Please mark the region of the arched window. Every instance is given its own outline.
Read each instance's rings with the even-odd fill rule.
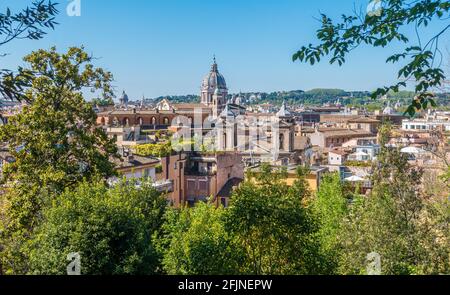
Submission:
[[[279,148],[280,150],[284,150],[284,135],[282,134],[280,134],[279,139]]]
[[[102,117],[101,120],[101,125],[103,125],[103,127],[106,123],[106,121],[104,117]]]
[[[138,121],[138,125],[143,125],[144,122],[142,117],[139,117],[137,121]]]
[[[129,124],[129,120],[127,117],[123,119],[123,124],[124,126],[128,126]]]
[[[163,120],[163,124],[165,125],[169,125],[169,118],[165,117]]]
[[[223,147],[225,151],[227,148],[227,134],[225,131],[223,134]]]
[[[151,118],[151,123],[152,125],[156,125],[156,118],[154,117]]]

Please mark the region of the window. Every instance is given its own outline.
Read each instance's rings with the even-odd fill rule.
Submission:
[[[196,190],[196,182],[191,180],[187,181],[187,187],[188,191],[192,191]]]
[[[144,171],[143,176],[146,177],[150,177],[151,173],[151,169],[150,168],[146,168]]]
[[[199,190],[204,191],[208,190],[207,189],[207,182],[205,181],[199,181]]]

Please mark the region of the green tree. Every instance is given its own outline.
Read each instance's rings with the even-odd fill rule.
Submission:
[[[362,45],[377,47],[384,47],[394,42],[401,42],[405,44],[404,51],[391,56],[385,61],[395,63],[405,60],[406,64],[398,71],[398,78],[403,80],[393,85],[378,89],[372,95],[372,99],[391,91],[398,92],[401,87],[406,87],[406,81],[412,80],[416,83],[415,88],[416,97],[412,101],[407,111],[412,117],[417,110],[426,109],[430,104],[435,107],[434,95],[429,92],[434,88],[441,86],[445,79],[444,71],[441,66],[442,55],[439,45],[440,40],[450,28],[449,20],[450,2],[437,0],[389,0],[383,1],[375,0],[371,2],[380,4],[379,9],[365,15],[358,13],[351,15],[342,15],[341,21],[336,23],[325,14],[321,15],[321,25],[316,34],[320,44],[304,46],[292,56],[294,61],[308,62],[313,65],[324,57],[330,57],[330,64],[338,63],[340,66],[344,63],[349,52]],[[429,40],[422,40],[420,30],[427,28],[431,22],[443,26]],[[418,39],[414,42],[405,32],[409,29],[415,31]]]
[[[6,12],[0,13],[0,47],[16,39],[26,39],[37,40],[43,38],[47,30],[53,29],[56,24],[55,17],[58,13],[57,4],[50,1],[46,2],[43,0],[41,1],[33,1],[31,5],[19,12],[14,13],[8,8],[6,8]],[[0,93],[3,97],[11,99],[21,99],[23,96],[23,87],[27,86],[19,79],[16,80],[12,71],[3,69],[0,72]]]
[[[344,229],[340,236],[343,249],[340,267],[342,273],[352,273],[361,274],[365,273],[365,260],[368,253],[375,251],[381,255],[382,267],[383,274],[428,274],[449,273],[450,253],[448,249],[449,235],[448,219],[449,221],[448,200],[430,199],[424,198],[421,187],[422,171],[409,165],[407,156],[401,153],[398,149],[388,148],[383,144],[378,160],[374,167],[374,172],[372,177],[373,189],[370,195],[355,198],[345,221]],[[384,126],[381,130],[380,141],[384,144],[389,136],[389,127]]]
[[[169,141],[162,143],[148,144],[144,144],[138,145],[134,148],[134,152],[139,155],[144,156],[165,157],[171,155],[172,151],[172,146],[170,141]]]
[[[335,271],[339,264],[341,252],[341,242],[339,238],[343,227],[344,220],[348,214],[348,210],[347,206],[349,201],[344,194],[344,189],[339,174],[335,173],[331,174],[326,174],[323,178],[317,195],[312,204],[312,208],[319,224],[319,229],[317,233],[317,236],[320,242],[322,255],[327,257],[326,261],[330,263],[329,269]]]
[[[41,209],[49,204],[51,199],[68,188],[72,188],[84,179],[89,180],[98,175],[105,177],[115,175],[115,168],[109,157],[117,156],[117,148],[113,140],[109,139],[104,131],[96,127],[96,115],[91,105],[83,100],[83,91],[89,89],[102,92],[104,98],[112,95],[110,84],[113,75],[91,65],[92,59],[82,48],[71,48],[64,54],[57,53],[55,47],[48,51],[39,50],[25,57],[29,68],[20,68],[14,79],[20,79],[25,86],[23,94],[24,100],[28,102],[19,114],[12,116],[6,124],[0,127],[0,141],[6,143],[15,161],[3,167],[2,181],[5,194],[1,196],[5,207],[0,230],[5,248],[1,256],[9,261],[4,263],[19,268],[18,260],[12,263],[13,257],[23,256],[19,246],[29,237],[32,230],[41,220]]]
[[[209,275],[240,274],[240,265],[243,260],[242,252],[235,242],[232,236],[225,230],[224,223],[224,217],[227,211],[222,207],[216,208],[213,204],[203,203],[198,203],[195,207],[191,208],[186,207],[179,209],[172,209],[167,211],[163,228],[163,234],[156,239],[159,244],[159,249],[163,256],[162,264],[164,269],[168,274],[189,275]]]
[[[74,189],[67,189],[44,213],[45,221],[38,227],[32,240],[27,244],[30,264],[28,274],[57,274],[61,275],[66,273],[67,262],[66,258],[69,253],[76,252],[81,255],[81,273],[87,275],[134,274],[154,274],[160,271],[160,258],[152,241],[152,237],[160,228],[167,203],[165,198],[148,183],[144,182],[139,187],[132,183],[122,182],[109,189],[101,179],[82,183]]]
[[[306,181],[302,177],[302,170],[298,171],[300,180],[290,187],[283,182],[285,171],[272,171],[268,165],[263,165],[258,173],[251,175],[234,191],[230,201],[230,206],[227,210],[226,228],[236,239],[246,256],[245,261],[242,265],[242,272],[252,274],[312,274],[324,272],[324,265],[321,261],[318,244],[313,238],[317,228],[315,223],[305,203],[309,193],[306,186]]]
[[[91,104],[94,106],[107,106],[114,105],[114,102],[112,98],[105,99],[99,98],[95,98],[91,100]]]

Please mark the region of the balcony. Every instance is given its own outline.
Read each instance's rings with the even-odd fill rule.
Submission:
[[[157,191],[162,192],[168,193],[173,192],[173,186],[174,188],[173,181],[171,180],[160,180],[162,181],[157,181],[152,184],[152,185]]]
[[[188,169],[185,171],[185,175],[196,176],[206,176],[210,177],[211,176],[215,176],[217,173],[218,172],[214,169],[208,170],[200,170],[192,169]]]

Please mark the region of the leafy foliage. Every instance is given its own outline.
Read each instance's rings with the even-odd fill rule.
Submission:
[[[341,242],[339,238],[342,231],[344,220],[348,213],[348,200],[344,193],[344,189],[339,174],[335,173],[325,175],[321,182],[321,185],[312,204],[312,208],[319,224],[319,230],[317,234],[321,247],[322,255],[328,257],[326,261],[330,264],[329,269],[335,272],[340,262],[341,251]]]
[[[95,98],[91,100],[91,104],[95,106],[105,106],[114,105],[114,100],[113,102],[112,98],[105,99],[99,98]]]
[[[406,87],[406,82],[411,79],[416,82],[415,91],[417,96],[413,100],[406,112],[412,116],[417,110],[425,109],[430,105],[435,107],[434,95],[430,91],[435,87],[441,86],[445,79],[444,72],[437,61],[439,52],[439,39],[450,27],[448,23],[450,7],[449,1],[431,0],[410,1],[406,0],[388,0],[381,2],[385,5],[379,13],[370,13],[364,16],[358,15],[342,15],[341,22],[336,23],[323,13],[321,17],[322,26],[317,32],[317,37],[320,41],[318,45],[312,45],[304,46],[293,55],[293,61],[309,62],[312,66],[324,57],[330,56],[330,63],[344,64],[348,53],[361,45],[367,45],[375,47],[385,47],[390,43],[398,41],[406,44],[404,51],[389,57],[386,62],[396,63],[403,59],[408,61],[398,72],[398,78],[403,80],[393,85],[377,89],[372,95],[372,99],[386,94],[390,91],[398,92],[401,87]],[[428,26],[432,22],[443,21],[443,29],[435,34],[427,43],[420,41],[419,30]],[[415,44],[402,32],[404,28],[412,26],[417,32],[418,40]]]
[[[246,258],[242,268],[245,273],[256,274],[312,274],[325,273],[324,266],[321,262],[318,244],[313,238],[313,234],[317,231],[317,227],[305,203],[310,193],[304,176],[306,171],[299,170],[299,179],[292,187],[286,186],[282,180],[284,175],[283,171],[273,173],[268,165],[263,165],[260,174],[255,175],[255,181],[249,180],[242,183],[232,196],[230,205],[228,209],[226,227],[235,237],[245,253]]]
[[[365,273],[364,263],[367,253],[374,251],[381,255],[382,269],[382,274],[428,274],[449,273],[450,253],[448,249],[449,238],[449,219],[448,200],[439,198],[427,199],[422,195],[420,183],[422,178],[422,170],[409,166],[407,157],[398,150],[389,148],[383,144],[372,178],[373,189],[369,197],[356,197],[353,201],[340,236],[343,249],[340,271],[344,273],[357,274]],[[385,143],[389,132],[389,127],[384,126],[380,136],[381,142]]]
[[[163,157],[168,156],[172,154],[172,148],[171,143],[172,142],[168,141],[163,143],[137,145],[134,149],[134,151],[137,155],[146,156]]]
[[[4,45],[16,39],[26,39],[37,40],[43,38],[46,33],[46,30],[53,29],[57,23],[54,18],[58,13],[56,6],[57,4],[50,1],[46,2],[43,0],[39,1],[33,1],[31,5],[19,12],[13,13],[8,7],[4,13],[0,13],[0,46]],[[9,99],[20,99],[22,90],[25,85],[19,80],[15,80],[13,72],[9,70],[1,69],[0,72],[0,94]]]
[[[44,184],[57,191],[61,191],[84,178],[88,179],[93,175],[110,176],[114,174],[114,166],[109,160],[109,156],[115,156],[117,148],[101,129],[96,128],[96,115],[90,104],[86,103],[83,98],[82,91],[87,87],[101,89],[107,94],[110,90],[109,82],[112,78],[111,74],[100,69],[95,69],[89,61],[93,60],[80,48],[70,48],[67,54],[58,54],[54,47],[49,51],[40,50],[29,55],[24,60],[30,64],[30,69],[21,69],[19,76],[29,86],[23,95],[30,104],[23,107],[22,111],[9,119],[8,124],[3,125],[0,130],[0,139],[8,145],[15,162],[8,164],[4,170],[4,181],[9,182],[35,183],[40,186]]]
[[[159,241],[160,250],[164,257],[162,261],[163,267],[168,274],[191,275],[206,275],[229,274],[236,274],[240,272],[240,264],[243,260],[242,252],[237,246],[233,238],[226,230],[224,226],[224,220],[226,212],[223,207],[216,208],[213,204],[205,203],[199,203],[193,208],[172,209],[167,211],[162,231],[163,235],[156,240]]]
[[[9,150],[15,161],[3,166],[2,182],[5,188],[4,196],[7,216],[2,224],[2,241],[10,241],[10,246],[5,246],[6,256],[19,254],[10,254],[18,251],[24,239],[26,240],[32,230],[41,220],[41,209],[48,205],[51,199],[60,193],[75,186],[84,179],[89,180],[96,176],[108,177],[115,174],[115,168],[109,157],[117,156],[117,148],[113,140],[110,140],[104,132],[96,127],[96,115],[90,104],[83,99],[83,91],[87,88],[102,90],[106,96],[110,93],[111,74],[93,66],[90,57],[80,48],[70,48],[66,54],[59,54],[54,47],[50,51],[40,50],[26,56],[24,60],[28,63],[29,68],[20,68],[16,78],[28,86],[21,95],[29,104],[25,105],[20,113],[11,117],[8,123],[0,127],[0,140],[8,145]],[[13,265],[20,268],[18,262]]]
[[[167,202],[164,197],[149,184],[145,182],[138,188],[132,183],[123,182],[111,188],[106,187],[102,181],[82,182],[75,190],[66,190],[44,213],[45,220],[39,227],[29,245],[30,274],[66,274],[67,262],[66,258],[69,253],[76,252],[81,255],[81,271],[83,275],[134,274],[154,274],[159,272],[159,257],[151,238],[160,228]]]

